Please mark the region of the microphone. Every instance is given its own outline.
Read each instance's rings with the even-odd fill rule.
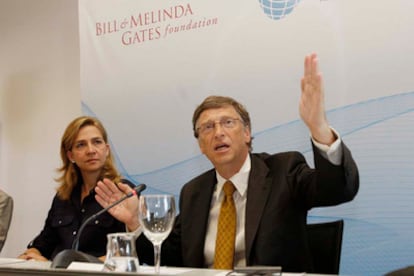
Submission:
[[[103,213],[127,199],[135,195],[139,196],[142,191],[146,189],[146,185],[144,184],[140,184],[135,187],[132,192],[128,193],[124,197],[120,199],[103,209],[91,216],[86,220],[84,221],[78,231],[78,233],[72,245],[72,249],[78,251],[79,244],[79,240],[82,232],[86,225],[91,221],[95,219]]]
[[[102,261],[98,258],[89,254],[79,251],[78,250],[79,244],[79,240],[82,232],[85,227],[89,222],[118,204],[131,197],[135,195],[139,196],[142,191],[146,189],[146,184],[140,184],[135,187],[132,192],[128,193],[123,197],[105,208],[96,213],[87,219],[83,222],[79,229],[76,237],[72,245],[72,249],[67,249],[62,251],[56,255],[52,262],[51,267],[54,268],[67,268],[71,262],[76,261],[94,263],[102,263]]]

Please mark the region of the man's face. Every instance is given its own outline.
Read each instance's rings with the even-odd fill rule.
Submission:
[[[202,112],[197,120],[196,129],[198,129],[199,135],[198,141],[201,152],[206,155],[208,159],[212,162],[215,168],[220,171],[220,168],[227,168],[238,171],[245,160],[249,151],[249,147],[247,144],[251,139],[251,135],[248,127],[245,126],[239,115],[233,107],[230,105],[220,108],[208,109]]]

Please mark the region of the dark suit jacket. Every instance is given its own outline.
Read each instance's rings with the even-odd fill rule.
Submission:
[[[245,225],[245,239],[246,261],[248,266],[257,265],[267,265],[282,266],[283,271],[302,271],[313,272],[305,229],[308,210],[313,207],[335,205],[352,200],[358,191],[359,180],[357,167],[347,147],[343,144],[343,155],[342,166],[335,166],[325,159],[314,148],[315,169],[311,169],[307,164],[303,155],[298,152],[288,152],[271,155],[265,153],[259,154],[251,154],[251,170],[248,182]],[[173,231],[163,245],[161,262],[164,264],[175,266],[204,267],[204,261],[203,252],[211,200],[217,182],[214,168],[192,180],[183,186],[180,196],[180,213],[177,218]],[[152,246],[146,242],[142,234],[138,239],[138,254],[141,262],[152,263]]]

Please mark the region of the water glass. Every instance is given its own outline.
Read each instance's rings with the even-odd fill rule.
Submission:
[[[136,251],[135,244],[135,237],[133,233],[112,233],[107,235],[107,250],[106,259],[104,263],[104,271],[127,272],[138,272],[139,268],[139,263]]]

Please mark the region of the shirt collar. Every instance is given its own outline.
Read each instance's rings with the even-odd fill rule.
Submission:
[[[243,197],[245,194],[247,190],[248,183],[248,179],[251,168],[251,161],[250,154],[248,154],[239,172],[234,175],[229,179],[234,185],[239,194]],[[222,190],[222,188],[227,179],[223,178],[216,170],[217,185],[216,186],[216,199],[218,200]]]

